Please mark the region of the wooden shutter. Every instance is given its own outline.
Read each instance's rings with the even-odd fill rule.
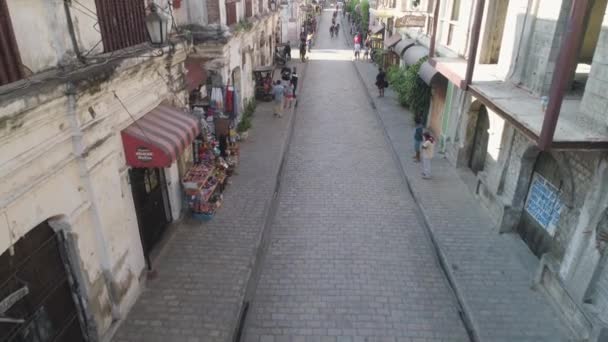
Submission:
[[[230,26],[237,23],[237,17],[236,2],[229,2],[231,3],[226,3],[226,26]]]
[[[0,85],[2,85],[14,82],[22,78],[23,74],[21,66],[21,61],[13,30],[7,5],[5,0],[0,0]]]
[[[252,1],[254,0],[246,0],[245,3],[245,14],[247,18],[252,17],[253,15],[253,6]]]
[[[148,38],[148,34],[145,25],[145,18],[146,14],[143,0],[95,0],[101,31],[103,44],[105,52],[115,51],[145,42]]]

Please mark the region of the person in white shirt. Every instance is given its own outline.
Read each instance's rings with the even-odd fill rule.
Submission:
[[[423,135],[423,141],[421,145],[422,169],[422,179],[431,179],[431,159],[433,158],[434,152],[435,139],[430,132],[425,132]]]

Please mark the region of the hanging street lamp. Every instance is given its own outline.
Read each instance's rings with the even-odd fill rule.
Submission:
[[[154,45],[163,45],[167,43],[167,38],[169,25],[169,19],[164,15],[159,12],[157,6],[153,3],[150,8],[150,13],[146,16],[145,20],[151,43]]]

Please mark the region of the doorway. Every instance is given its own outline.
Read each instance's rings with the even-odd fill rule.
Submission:
[[[0,341],[15,342],[43,342],[60,341],[81,342],[88,341],[81,325],[82,306],[76,302],[77,295],[73,291],[75,284],[69,272],[67,260],[62,252],[62,238],[45,222],[31,230],[0,257]]]
[[[171,211],[169,205],[167,187],[163,169],[159,168],[132,168],[129,172],[133,196],[144,253],[147,257],[153,248],[160,240],[168,225],[171,221]]]
[[[489,137],[489,127],[490,129],[488,114],[485,106],[481,106],[478,113],[476,125],[474,133],[471,154],[469,162],[469,168],[476,174],[484,169],[486,160]]]

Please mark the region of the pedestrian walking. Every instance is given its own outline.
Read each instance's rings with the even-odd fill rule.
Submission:
[[[421,146],[423,142],[423,131],[424,129],[422,124],[422,120],[420,116],[416,116],[415,120],[414,137],[414,146],[415,154],[414,158],[413,158],[415,162],[419,162],[421,161],[420,154]]]
[[[354,50],[354,54],[355,60],[359,60],[360,58],[360,54],[361,48],[360,44],[355,44]]]
[[[272,94],[274,98],[274,116],[282,117],[283,113],[284,102],[284,97],[285,89],[280,80],[277,80],[274,85],[272,90]]]
[[[294,101],[294,94],[293,87],[291,83],[287,83],[284,87],[285,88],[284,95],[285,100],[284,101],[284,109],[291,109],[293,101]]]
[[[306,56],[306,43],[301,43],[300,48],[300,57],[302,62],[305,62]]]
[[[297,99],[297,93],[298,79],[298,75],[296,69],[296,67],[294,67],[293,70],[291,77],[291,83],[293,87],[294,100],[296,97]]]
[[[422,167],[422,179],[431,179],[431,161],[433,157],[434,153],[434,149],[435,141],[434,137],[432,136],[430,132],[425,132],[423,135],[423,142],[421,145]]]
[[[338,23],[337,22],[334,30],[335,32],[335,36],[338,37],[340,28],[340,24]]]
[[[291,60],[291,46],[290,41],[287,41],[287,43],[284,48],[284,53],[288,61]]]
[[[379,68],[379,72],[376,77],[376,83],[375,83],[379,91],[379,97],[384,97],[384,89],[388,86],[388,82],[386,80],[386,75],[382,68]]]

